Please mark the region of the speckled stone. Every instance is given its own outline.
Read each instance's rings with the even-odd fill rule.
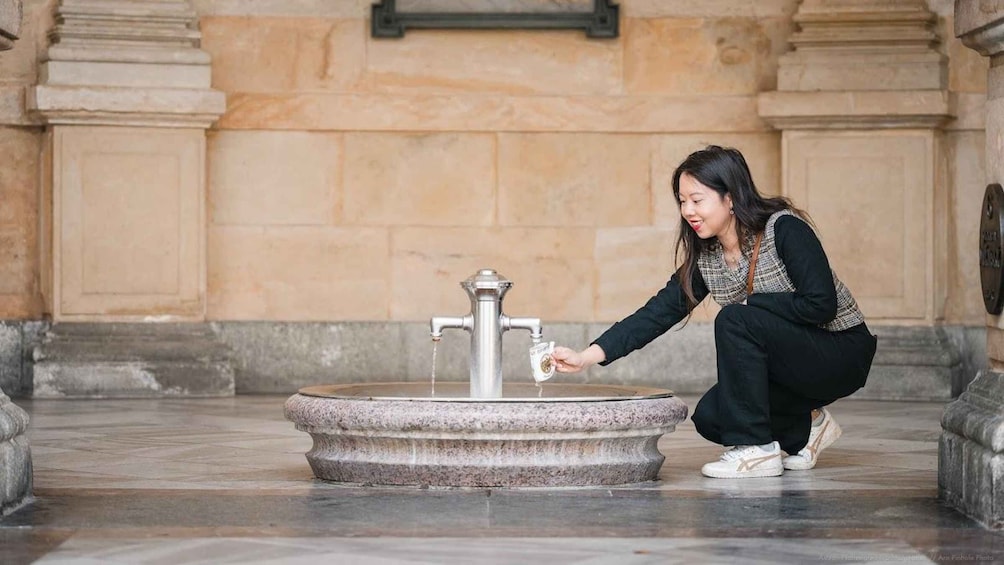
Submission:
[[[229,349],[217,339],[209,325],[200,323],[61,323],[50,327],[41,342],[33,348],[32,394],[34,398],[117,398],[234,396],[234,371]]]
[[[12,403],[4,393],[0,390],[0,515],[17,507],[30,496],[32,483],[32,466],[28,440],[26,434],[29,418],[27,413]]]
[[[1004,374],[983,370],[958,399],[946,406],[942,419],[942,432],[939,445],[938,483],[940,496],[949,504],[993,529],[1004,529],[1004,408]]]
[[[8,394],[16,396],[21,392],[22,378],[22,356],[23,358],[21,323],[14,321],[0,321],[0,388]]]
[[[300,430],[311,434],[315,444],[306,456],[316,477],[331,481],[368,484],[480,487],[538,487],[604,485],[635,483],[654,480],[665,458],[657,448],[658,437],[675,430],[676,425],[688,416],[687,404],[673,396],[623,400],[540,402],[531,398],[516,402],[441,402],[426,400],[355,398],[326,398],[297,394],[286,400],[285,415]]]

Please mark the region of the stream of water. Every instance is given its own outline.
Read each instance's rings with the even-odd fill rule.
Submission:
[[[438,344],[439,340],[433,340],[432,358],[431,377],[431,396],[434,397],[435,395],[436,371],[436,364],[437,352]]]

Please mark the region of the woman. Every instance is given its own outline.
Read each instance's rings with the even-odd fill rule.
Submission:
[[[557,372],[578,372],[594,364],[606,365],[644,346],[685,318],[709,293],[723,307],[715,320],[718,381],[699,401],[692,418],[699,433],[708,440],[730,447],[719,460],[703,465],[702,474],[716,478],[780,476],[784,470],[813,469],[820,452],[840,437],[840,429],[825,406],[864,386],[877,345],[852,295],[832,272],[822,246],[802,213],[783,197],[765,198],[758,193],[743,155],[735,149],[710,146],[687,157],[674,173],[672,184],[682,217],[677,252],[684,263],[663,288],[635,313],[615,324],[581,352],[557,346],[553,354]]]

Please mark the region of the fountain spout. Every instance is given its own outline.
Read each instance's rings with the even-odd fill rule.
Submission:
[[[473,327],[473,317],[469,315],[468,316],[456,317],[439,316],[434,317],[430,320],[431,336],[434,341],[440,341],[444,329],[462,329],[470,332]]]
[[[524,329],[530,331],[532,343],[536,344],[540,342],[542,338],[542,327],[540,318],[516,317],[510,317],[503,314],[502,321],[503,331],[513,329]]]
[[[470,398],[502,398],[501,360],[502,356],[502,332],[511,329],[525,329],[530,331],[534,343],[539,342],[543,333],[540,318],[510,318],[502,313],[502,299],[513,283],[491,269],[482,269],[459,284],[466,290],[471,301],[471,313],[462,317],[433,317],[430,322],[432,340],[441,339],[443,329],[452,328],[463,329],[471,333],[470,374]]]

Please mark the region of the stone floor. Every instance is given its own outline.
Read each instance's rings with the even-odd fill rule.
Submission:
[[[282,418],[283,397],[241,396],[235,398],[195,400],[18,401],[31,415],[36,501],[0,520],[0,560],[1,564],[38,563],[371,563],[375,564],[466,563],[634,564],[649,563],[913,563],[1004,562],[1004,533],[988,531],[937,501],[937,445],[942,404],[843,400],[832,407],[845,436],[823,455],[816,469],[775,478],[728,481],[701,478],[699,466],[720,454],[720,448],[699,438],[688,420],[659,443],[667,459],[657,483],[610,488],[558,489],[434,489],[343,486],[314,481],[303,455],[312,442]]]

